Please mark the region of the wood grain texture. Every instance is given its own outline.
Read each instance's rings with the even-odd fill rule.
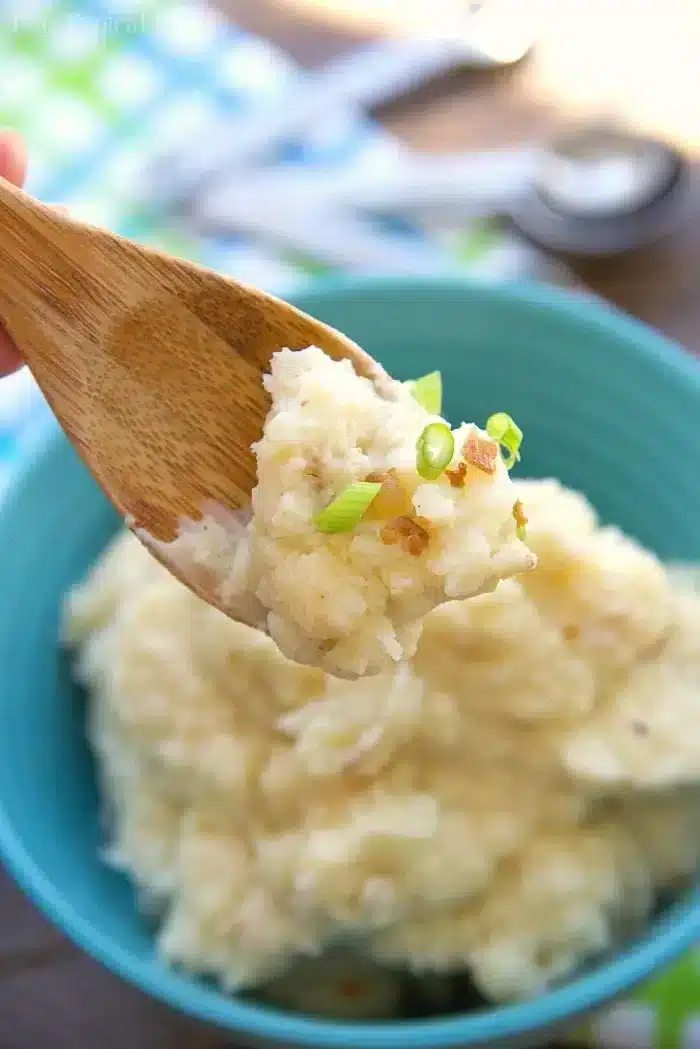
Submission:
[[[0,313],[66,432],[118,510],[159,541],[171,541],[181,518],[199,519],[202,504],[213,501],[233,510],[247,509],[255,479],[255,463],[250,444],[259,439],[269,403],[261,382],[273,353],[283,347],[298,349],[316,343],[334,358],[350,358],[360,373],[379,378],[382,370],[348,338],[277,299],[193,264],[176,259],[60,215],[0,179]]]

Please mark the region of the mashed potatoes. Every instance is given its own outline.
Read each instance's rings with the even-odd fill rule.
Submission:
[[[406,385],[389,379],[382,397],[369,379],[358,377],[349,361],[334,361],[316,347],[298,351],[283,350],[272,358],[271,374],[264,381],[273,401],[261,441],[255,446],[258,478],[251,520],[245,527],[209,513],[199,524],[187,526],[177,541],[177,556],[206,567],[219,582],[220,602],[238,618],[265,629],[289,658],[349,678],[391,670],[414,651],[423,615],[445,600],[471,597],[535,565],[535,555],[517,536],[516,493],[496,443],[475,426],[464,424],[450,435],[448,426],[418,403]],[[357,482],[382,485],[381,491],[350,531],[328,533],[319,527],[318,514]],[[437,422],[454,446],[439,477],[427,479],[418,473],[417,442],[426,427]]]
[[[66,636],[78,649],[78,671],[92,693],[90,730],[102,774],[110,838],[109,859],[134,877],[158,923],[158,945],[167,958],[193,972],[211,974],[229,988],[255,985],[284,973],[294,957],[312,957],[341,940],[369,959],[433,974],[466,967],[486,996],[507,1000],[537,992],[645,921],[658,890],[673,886],[695,868],[700,847],[697,783],[700,776],[700,596],[677,588],[654,557],[612,528],[600,528],[585,499],[546,481],[516,484],[530,521],[527,533],[540,567],[477,598],[446,604],[428,615],[413,661],[374,677],[348,682],[287,660],[269,637],[225,618],[172,579],[129,535],[122,535],[67,605]],[[493,547],[488,543],[479,571],[492,579]]]

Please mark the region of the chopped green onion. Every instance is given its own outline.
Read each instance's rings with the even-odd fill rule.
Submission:
[[[315,524],[319,531],[326,533],[342,533],[351,531],[363,518],[370,504],[378,494],[382,487],[381,483],[359,481],[350,485],[315,517]]]
[[[455,446],[453,433],[446,423],[431,423],[422,431],[417,443],[417,470],[420,476],[427,480],[435,480],[442,474],[453,458]]]
[[[520,448],[523,437],[522,431],[508,414],[502,412],[491,415],[486,424],[486,431],[489,437],[501,444],[509,453],[505,461],[506,468],[511,469],[515,462],[520,460]]]
[[[440,415],[442,410],[442,380],[440,371],[434,371],[410,383],[410,389],[413,397],[425,410],[434,415]]]

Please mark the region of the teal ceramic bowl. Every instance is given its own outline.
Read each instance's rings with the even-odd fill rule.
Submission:
[[[138,914],[130,884],[100,863],[100,820],[92,760],[85,742],[82,701],[71,686],[69,670],[56,642],[61,596],[92,565],[119,522],[67,442],[54,431],[35,451],[0,510],[0,845],[7,865],[37,904],[78,944],[125,979],[184,1012],[231,1030],[241,1042],[361,1049],[432,1049],[455,1046],[527,1045],[541,1041],[619,995],[675,957],[700,935],[700,893],[697,887],[654,919],[643,937],[564,985],[528,1003],[429,1020],[362,1024],[321,1022],[260,1007],[170,970],[156,958],[151,931]],[[541,287],[493,287],[456,280],[419,279],[323,284],[296,297],[299,306],[348,333],[401,379],[439,368],[443,372],[448,417],[483,420],[492,410],[508,410],[525,429],[524,463],[529,475],[554,475],[588,495],[605,519],[616,523],[666,559],[700,559],[700,365],[654,332],[594,302]]]

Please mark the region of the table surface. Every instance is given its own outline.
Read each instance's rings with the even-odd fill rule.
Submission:
[[[695,43],[700,40],[700,6],[681,0],[667,0],[663,5],[637,0],[542,0],[545,14],[538,52],[519,66],[500,73],[455,73],[380,115],[387,125],[418,148],[431,151],[487,147],[515,142],[587,114],[614,113],[641,128],[662,133],[694,154],[698,148]],[[224,1034],[185,1020],[129,987],[83,955],[42,919],[7,878],[0,873],[0,1049],[195,1049],[221,1049],[231,1043]],[[578,275],[598,292],[700,353],[700,222],[690,223],[675,239],[626,259],[578,266]],[[366,38],[363,26],[339,29],[336,23],[320,26],[311,0],[249,0],[220,0],[221,5],[245,26],[269,36],[309,66]]]

